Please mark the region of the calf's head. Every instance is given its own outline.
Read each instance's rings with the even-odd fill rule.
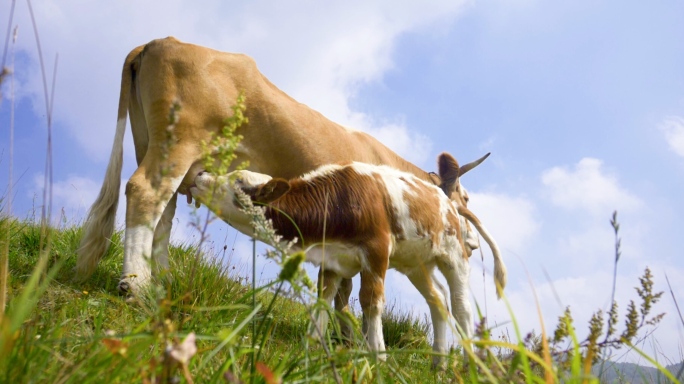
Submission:
[[[243,191],[254,203],[266,204],[276,200],[288,192],[290,188],[288,181],[263,174],[245,170],[239,170],[224,175],[218,176],[205,172],[201,172],[195,177],[194,184],[190,186],[189,191],[195,199],[206,206],[222,219],[243,233],[252,233],[251,218],[242,211],[243,205],[240,201],[237,190]]]

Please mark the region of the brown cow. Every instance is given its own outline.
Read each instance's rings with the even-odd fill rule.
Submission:
[[[119,195],[125,125],[129,112],[138,167],[126,185],[127,205],[126,209],[123,274],[118,288],[125,292],[134,291],[149,280],[153,270],[168,268],[168,243],[178,193],[185,194],[194,177],[201,169],[201,141],[209,142],[212,134],[219,132],[225,118],[234,114],[231,108],[241,91],[245,95],[248,107],[245,113],[250,122],[238,131],[244,138],[237,149],[236,164],[248,161],[250,170],[284,178],[295,177],[325,164],[356,161],[374,164],[386,164],[438,185],[440,180],[403,159],[368,134],[344,128],[285,94],[260,73],[254,61],[246,55],[222,52],[191,44],[183,43],[169,36],[136,48],[128,54],[123,66],[116,133],[109,163],[100,193],[89,212],[78,254],[77,273],[82,277],[90,275],[106,250],[113,232]],[[168,144],[169,111],[176,102],[182,107],[175,125],[173,146]],[[480,160],[461,167],[461,174],[479,164]],[[350,291],[351,286],[348,281],[345,290]],[[337,309],[342,309],[346,303],[340,303]]]

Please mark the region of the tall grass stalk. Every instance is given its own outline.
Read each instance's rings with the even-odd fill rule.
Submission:
[[[57,261],[48,271],[48,260],[50,245],[50,220],[52,204],[52,105],[54,98],[54,88],[57,69],[56,61],[53,75],[52,92],[48,93],[48,88],[38,30],[30,0],[27,0],[28,7],[36,40],[37,51],[40,61],[46,107],[47,144],[46,165],[46,171],[40,229],[40,257],[23,291],[16,302],[17,304],[10,309],[9,317],[0,319],[3,323],[8,322],[10,326],[3,324],[3,331],[9,330],[10,335],[16,332],[32,310],[47,288],[51,280],[59,269],[62,263]],[[9,256],[9,246],[11,238],[11,214],[4,220],[7,224],[6,239],[2,252],[2,271],[0,275],[2,290],[2,308],[4,313],[5,303],[6,286],[9,275],[9,269],[7,263]],[[10,159],[13,159],[14,103],[15,96],[13,86],[14,82],[12,77],[12,103],[11,114],[10,147],[11,152]],[[11,213],[12,187],[12,168],[10,164],[9,191],[7,206]],[[12,59],[14,67],[14,48],[16,41],[18,28],[15,27],[13,37]],[[8,347],[12,340],[3,336],[2,350]],[[10,24],[13,16],[14,5],[13,1]],[[40,282],[40,276],[45,277]]]
[[[252,244],[252,282],[252,308],[256,310],[256,245],[256,232],[251,240]],[[252,361],[256,363],[256,338],[252,336]],[[252,334],[256,336],[256,319],[254,316],[252,319]],[[252,371],[252,375],[254,375],[256,366],[253,363],[251,367]]]
[[[42,78],[43,89],[43,93],[45,101],[46,115],[47,137],[44,183],[43,190],[43,202],[41,212],[41,251],[44,257],[48,257],[50,247],[52,203],[53,169],[52,150],[52,107],[54,99],[54,92],[56,81],[58,55],[56,55],[53,73],[53,79],[51,91],[48,90],[48,83],[45,71],[42,48],[40,42],[40,36],[30,0],[26,0],[34,33]]]
[[[485,268],[483,268],[482,271],[482,278],[484,309],[484,319],[488,318],[487,296],[486,293],[487,292],[486,287],[487,286],[486,281],[486,277]],[[482,248],[483,247],[479,247],[479,251],[481,258],[481,262],[483,266],[484,264],[484,254]],[[478,238],[478,244],[481,244],[480,237],[479,233],[477,234]]]
[[[536,289],[534,288],[534,284],[531,284],[535,305],[540,323],[541,330],[542,356],[545,364],[543,365],[545,369],[543,370],[544,374],[544,380],[548,383],[552,383],[554,382],[553,378],[552,361],[545,323],[543,317],[541,306],[538,297]],[[528,275],[528,279],[531,283],[531,277],[526,269],[526,274]]]
[[[13,22],[14,13],[16,2],[16,0],[11,0],[10,11],[8,17],[6,36],[5,41],[2,58],[2,62],[0,68],[0,86],[5,77],[9,75],[10,71],[6,66],[6,62],[9,45]]]
[[[674,304],[678,314],[681,325],[684,326],[684,318],[681,311],[676,298],[673,291],[668,277],[666,273],[665,275],[666,281]],[[678,379],[684,374],[684,364],[681,364],[681,366],[678,371],[676,375]]]
[[[11,59],[12,63],[10,69],[6,71],[4,67],[4,56],[3,59],[3,73],[10,73],[10,111],[9,134],[9,159],[8,182],[7,196],[4,202],[5,215],[4,219],[0,218],[2,230],[4,238],[4,242],[0,251],[0,322],[5,312],[7,303],[7,291],[9,275],[9,247],[11,235],[11,230],[10,219],[12,215],[13,179],[14,139],[15,105],[15,91],[14,87],[15,81],[14,73],[15,65],[15,49],[18,32],[18,26],[15,26],[12,40]],[[2,79],[0,79],[0,87],[2,84]],[[12,17],[9,19],[11,24]]]

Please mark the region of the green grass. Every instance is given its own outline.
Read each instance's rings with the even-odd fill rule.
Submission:
[[[287,283],[278,291],[279,280],[257,289],[257,307],[253,309],[251,288],[242,284],[245,278],[233,275],[233,269],[210,256],[199,257],[195,245],[175,245],[170,248],[171,279],[155,286],[132,302],[117,293],[122,252],[121,233],[115,233],[112,245],[93,276],[84,282],[74,281],[72,273],[81,233],[81,227],[67,226],[52,231],[49,243],[41,240],[41,227],[28,221],[2,219],[4,227],[11,234],[9,250],[9,308],[0,325],[0,383],[122,383],[137,382],[160,383],[189,382],[203,383],[352,382],[424,383],[441,382],[598,382],[584,368],[587,355],[577,342],[566,358],[573,363],[567,368],[557,364],[559,356],[546,358],[540,343],[513,343],[490,338],[490,330],[478,329],[478,339],[466,347],[471,360],[466,365],[463,350],[451,351],[442,369],[433,370],[428,323],[390,303],[382,320],[389,357],[386,363],[379,362],[365,347],[358,325],[351,343],[339,342],[335,334],[336,323],[330,327],[323,343],[308,336],[312,308],[288,297],[297,297]],[[174,359],[172,351],[181,351],[182,341],[191,333],[195,333],[197,351],[187,364]],[[294,280],[295,293],[299,284]],[[257,332],[252,331],[253,321]]]
[[[388,345],[390,349],[402,347],[416,349],[420,351],[391,354],[387,364],[379,364],[365,349],[359,334],[351,346],[336,342],[330,331],[326,342],[331,354],[329,358],[318,341],[308,338],[309,317],[306,305],[279,295],[268,314],[266,308],[274,298],[272,286],[258,291],[259,310],[253,311],[251,289],[238,283],[239,279],[231,275],[232,268],[207,257],[196,258],[196,247],[184,245],[171,247],[172,279],[166,286],[157,286],[133,304],[117,293],[122,250],[120,232],[114,237],[112,245],[93,276],[84,282],[74,282],[72,272],[81,229],[75,226],[53,231],[47,269],[61,264],[23,320],[19,330],[11,334],[3,332],[0,347],[0,382],[132,382],[174,377],[183,380],[182,368],[165,357],[165,349],[179,343],[190,332],[196,333],[198,351],[189,364],[189,372],[195,382],[225,382],[224,371],[246,382],[264,382],[264,368],[287,381],[333,381],[332,365],[344,382],[365,377],[369,380],[415,382],[416,377],[432,383],[438,374],[430,370],[431,356],[426,334],[428,326],[405,313],[385,316]],[[18,309],[30,304],[18,299],[25,290],[40,257],[40,226],[23,221],[11,220],[10,269],[8,318],[17,315]],[[262,327],[256,341],[262,368],[252,370],[252,317]],[[190,282],[190,274],[197,261],[196,277]]]

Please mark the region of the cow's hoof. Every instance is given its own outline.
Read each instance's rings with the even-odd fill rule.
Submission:
[[[445,361],[442,356],[437,355],[433,357],[433,362],[431,368],[434,371],[446,371],[447,366]]]
[[[136,296],[142,292],[146,288],[149,283],[151,278],[149,274],[142,275],[138,274],[130,273],[131,274],[123,275],[118,285],[118,291],[123,295],[130,297]]]
[[[123,295],[127,295],[131,293],[131,287],[130,283],[124,280],[121,280],[118,285],[118,289],[119,293]]]

